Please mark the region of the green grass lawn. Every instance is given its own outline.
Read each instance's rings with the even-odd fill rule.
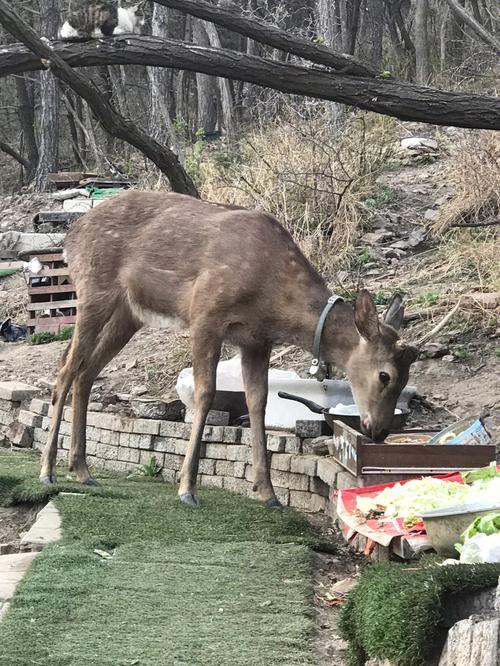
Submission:
[[[196,511],[178,502],[175,487],[141,476],[121,477],[106,474],[99,478],[100,486],[84,490],[86,494],[57,496],[55,500],[63,519],[63,540],[45,549],[37,558],[18,589],[9,613],[0,625],[0,666],[156,666],[199,665],[236,666],[242,664],[295,666],[315,663],[311,642],[312,623],[311,614],[312,603],[310,546],[316,539],[304,519],[292,510],[270,510],[250,499],[217,489],[201,489],[202,506]],[[37,484],[38,458],[27,454],[0,452],[0,504],[40,501],[55,491]],[[58,485],[59,490],[82,491],[82,486],[66,481]],[[65,471],[60,469],[59,478],[64,479]]]

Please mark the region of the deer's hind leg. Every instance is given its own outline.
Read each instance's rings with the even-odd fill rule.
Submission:
[[[113,309],[111,317],[101,329],[97,338],[94,350],[79,368],[74,381],[72,403],[72,418],[71,441],[69,460],[69,470],[75,473],[77,480],[87,485],[96,485],[90,474],[86,459],[86,429],[88,404],[93,383],[102,370],[121,350],[141,326],[132,316],[127,305],[119,305]]]

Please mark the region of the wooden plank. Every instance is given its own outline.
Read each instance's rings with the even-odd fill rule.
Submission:
[[[70,300],[58,300],[38,302],[32,302],[28,304],[28,310],[31,312],[48,309],[57,309],[73,307],[77,306],[77,298]]]
[[[23,267],[23,262],[21,261],[0,261],[0,269],[19,269]]]
[[[63,260],[62,256],[62,252],[60,253],[54,253],[42,254],[32,255],[37,257],[42,264],[45,262],[62,262]]]
[[[56,325],[60,327],[70,324],[74,324],[76,320],[76,315],[68,315],[70,316],[52,317],[41,317],[29,319],[27,325],[30,327],[36,327],[38,330],[40,326],[46,327],[44,326],[48,325]]]
[[[54,277],[59,276],[64,276],[69,277],[69,271],[68,267],[58,268],[50,268],[44,267],[41,271],[37,273],[33,273],[29,272],[28,274],[30,278]]]
[[[67,284],[65,285],[50,285],[37,287],[35,286],[30,286],[28,289],[28,294],[41,294],[62,293],[66,293],[75,292],[75,286],[71,284]]]
[[[436,469],[443,468],[473,468],[485,466],[495,459],[495,445],[490,445],[444,446],[436,445],[429,446],[414,444],[392,444],[388,445],[371,443],[362,446],[361,455],[358,449],[358,459],[361,457],[363,467],[394,468],[392,467],[407,468],[423,467]]]

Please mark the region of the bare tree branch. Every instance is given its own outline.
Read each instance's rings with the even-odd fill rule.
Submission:
[[[0,21],[5,29],[29,47],[39,57],[41,66],[50,65],[50,69],[56,77],[63,81],[79,95],[85,99],[106,130],[111,134],[133,145],[155,163],[158,167],[168,178],[174,191],[198,197],[197,189],[189,176],[179,162],[176,155],[166,147],[161,145],[130,121],[119,115],[96,87],[92,85],[80,74],[73,70],[53,48],[39,38],[33,30],[11,9],[5,0],[0,0]]]
[[[30,170],[30,162],[26,159],[17,151],[8,144],[0,140],[0,151],[4,152],[14,159],[19,163],[28,171]]]
[[[468,93],[447,92],[393,80],[384,80],[338,75],[334,73],[282,63],[238,52],[155,38],[123,35],[112,39],[93,40],[83,43],[52,43],[52,52],[72,67],[91,66],[109,64],[138,64],[182,69],[244,81],[289,93],[334,101],[406,120],[451,126],[500,130],[500,99]],[[43,65],[39,58],[19,44],[0,49],[0,76],[41,69]],[[0,6],[4,6],[4,0],[0,0]]]
[[[173,8],[219,25],[256,41],[284,51],[321,65],[333,68],[347,74],[374,77],[380,73],[368,64],[360,61],[351,55],[338,53],[322,45],[312,43],[298,36],[293,35],[277,27],[242,15],[240,8],[229,3],[222,8],[202,0],[155,0],[160,4]]]
[[[458,17],[472,29],[480,39],[494,49],[497,54],[500,54],[500,42],[495,36],[490,33],[472,16],[455,0],[444,0],[455,14]]]

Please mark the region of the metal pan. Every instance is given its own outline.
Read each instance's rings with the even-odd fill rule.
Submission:
[[[323,415],[326,422],[333,432],[334,421],[340,421],[353,428],[360,431],[360,416],[333,414],[329,412],[330,408],[325,408],[315,402],[296,395],[291,394],[284,392],[278,392],[278,396],[281,398],[298,402],[306,406],[314,413]],[[403,410],[401,414],[395,414],[391,426],[391,430],[399,431],[404,427],[409,412]]]

